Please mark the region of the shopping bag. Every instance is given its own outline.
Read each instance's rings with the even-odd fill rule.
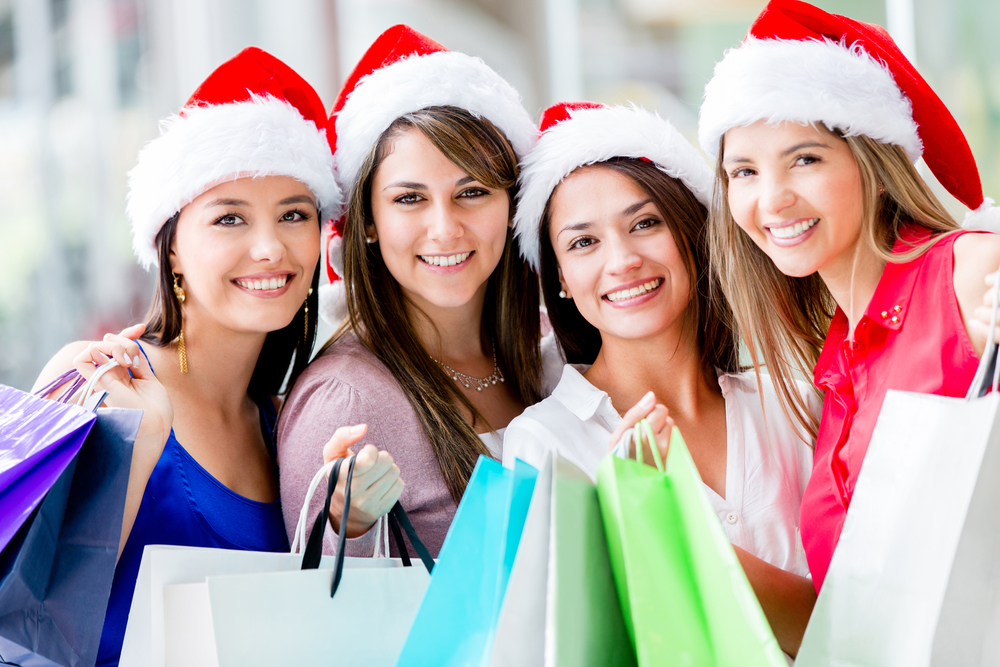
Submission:
[[[553,451],[549,453],[539,473],[498,620],[490,663],[490,667],[533,667],[571,665],[577,667],[634,666],[635,657],[623,620],[611,569],[596,488],[585,473]]]
[[[41,398],[64,384],[77,384],[69,372],[35,394],[31,394],[0,384],[0,550],[7,545],[76,455],[94,424],[96,417],[93,412],[74,404]]]
[[[784,667],[786,663],[755,596],[703,490],[700,478],[678,429],[673,429],[665,465],[660,459],[651,429],[644,420],[640,424],[651,444],[657,468],[609,454],[599,465],[597,490],[606,533],[610,558],[626,627],[633,644],[639,666],[676,665],[760,667]]]
[[[824,665],[910,667],[1000,664],[995,629],[999,621],[996,596],[999,552],[996,518],[1000,506],[996,488],[1000,480],[1000,438],[995,345],[985,351],[966,399],[888,390],[886,394],[845,519],[842,531],[795,663],[808,667]],[[996,323],[997,296],[995,292],[993,318]]]
[[[210,576],[202,582],[163,587],[165,665],[220,665],[328,664],[363,665],[393,665],[428,582],[433,562],[398,502],[386,520],[402,559],[354,559],[350,568],[344,554],[351,493],[346,494],[338,551],[326,570],[320,553],[331,499],[344,458],[323,467],[317,474],[306,497],[292,546],[294,552],[305,541],[305,515],[317,482],[329,473],[326,506],[317,518],[299,561],[302,569],[292,571]],[[411,567],[407,547],[401,536],[405,532],[425,567]],[[348,460],[347,485],[349,490],[354,458]]]
[[[537,475],[534,468],[520,461],[513,471],[504,469],[499,462],[480,456],[439,554],[439,562],[397,662],[398,666],[451,665],[479,665],[488,663],[493,635],[511,570],[517,552]]]
[[[91,430],[36,509],[0,554],[0,654],[5,661],[27,667],[37,665],[89,666],[95,663],[116,562],[133,445],[142,417],[142,410],[100,409],[96,415],[89,409]],[[104,393],[91,400],[91,405],[101,403]]]

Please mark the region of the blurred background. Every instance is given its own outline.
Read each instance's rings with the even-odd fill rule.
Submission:
[[[157,135],[159,119],[177,111],[207,74],[246,45],[258,45],[285,61],[314,85],[329,108],[342,81],[372,40],[389,25],[406,22],[449,48],[480,56],[518,89],[534,118],[552,102],[577,98],[616,103],[631,101],[660,112],[694,140],[702,90],[723,50],[737,45],[766,0],[0,0],[0,383],[27,389],[47,359],[68,341],[95,338],[142,320],[153,290],[153,278],[136,265],[124,210],[127,173],[142,145]],[[886,26],[963,126],[981,170],[986,194],[1000,199],[1000,60],[993,51],[1000,10],[998,0],[818,0],[820,8]],[[942,193],[942,198],[960,220],[965,209]]]

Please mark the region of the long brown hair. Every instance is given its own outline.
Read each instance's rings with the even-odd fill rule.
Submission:
[[[366,229],[375,225],[372,210],[372,182],[395,137],[413,127],[423,133],[446,157],[486,187],[506,190],[510,200],[508,222],[512,219],[517,191],[518,161],[509,140],[490,122],[457,107],[430,107],[400,116],[381,136],[365,160],[351,196],[345,220],[343,246],[349,317],[326,346],[348,331],[353,331],[362,343],[388,368],[407,396],[425,430],[449,493],[456,502],[460,501],[479,455],[491,455],[473,427],[477,423],[488,424],[442,369],[431,358],[414,331],[401,288],[384,263],[376,246],[365,243]],[[540,400],[540,323],[537,275],[521,257],[517,243],[508,224],[507,240],[500,262],[488,280],[482,320],[483,330],[494,340],[497,363],[513,393],[527,406]],[[471,425],[463,416],[462,407],[473,415]]]
[[[768,256],[736,224],[728,204],[728,175],[723,165],[724,137],[720,142],[716,176],[716,188],[710,220],[711,261],[726,297],[733,307],[737,330],[742,333],[760,380],[760,366],[765,366],[773,383],[786,418],[793,419],[815,436],[819,425],[795,379],[799,377],[811,378],[837,305],[818,273],[800,278],[783,275]],[[877,257],[887,262],[908,262],[924,253],[946,233],[958,230],[959,226],[949,215],[917,171],[902,148],[863,136],[846,136],[832,130],[834,135],[846,141],[860,172],[862,192],[862,239]],[[935,238],[904,253],[893,254],[892,250],[904,225],[912,222],[931,230]]]
[[[301,306],[291,323],[281,329],[268,333],[254,369],[248,389],[248,394],[259,401],[278,395],[291,366],[290,386],[307,365],[315,339],[317,326],[319,263],[312,278],[312,293],[306,300],[310,315],[306,331],[305,308]],[[174,292],[170,256],[180,214],[178,211],[165,223],[155,238],[158,258],[158,279],[155,293],[145,319],[145,331],[140,340],[164,348],[172,345],[181,332],[183,323],[182,307]]]
[[[728,304],[722,296],[715,276],[710,269],[707,230],[707,210],[689,189],[676,179],[664,173],[652,163],[632,158],[618,157],[595,165],[622,174],[636,183],[652,200],[672,235],[685,261],[691,288],[690,300],[685,315],[685,324],[696,328],[698,346],[703,369],[708,373],[717,368],[727,372],[740,371],[737,343],[730,328],[731,314]],[[559,298],[560,287],[557,262],[550,236],[550,197],[544,210],[540,228],[540,275],[543,293],[554,332],[570,363],[593,363],[601,348],[601,333],[581,315],[573,300]]]

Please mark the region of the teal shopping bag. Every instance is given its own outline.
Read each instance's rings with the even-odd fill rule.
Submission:
[[[514,470],[505,470],[499,462],[480,456],[443,545],[428,588],[397,663],[397,667],[412,667],[487,664],[492,646],[492,637],[524,525],[538,472],[529,465],[519,461]]]

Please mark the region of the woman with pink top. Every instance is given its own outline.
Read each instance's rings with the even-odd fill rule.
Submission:
[[[332,284],[321,291],[321,309],[329,319],[341,319],[346,301],[347,319],[293,387],[278,424],[278,452],[282,497],[289,531],[315,471],[328,460],[365,436],[356,458],[347,531],[349,555],[371,556],[376,550],[374,524],[399,500],[431,553],[437,555],[479,455],[500,458],[504,426],[542,396],[545,358],[560,366],[558,355],[541,354],[538,278],[521,256],[511,232],[519,159],[533,145],[537,131],[512,87],[479,59],[447,50],[406,26],[395,26],[376,39],[347,81],[334,107],[338,178],[346,197],[346,210],[327,246],[328,273]],[[328,517],[339,530],[343,492],[342,481]],[[333,552],[336,536],[328,530],[324,551]],[[318,498],[309,512],[314,518],[322,507]]]

